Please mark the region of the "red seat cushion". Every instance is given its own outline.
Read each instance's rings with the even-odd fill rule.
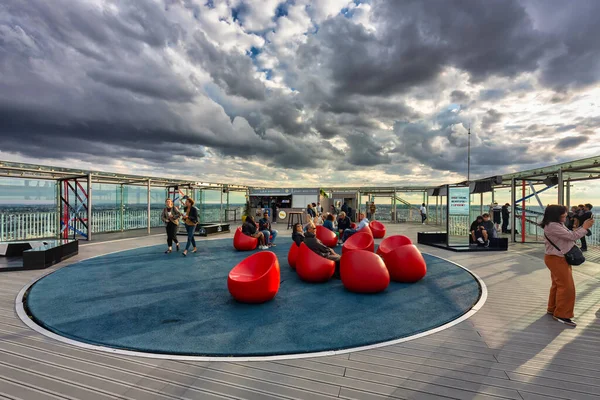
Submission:
[[[370,225],[366,225],[366,226],[358,231],[359,232],[363,233],[367,233],[373,237],[374,236],[372,231],[369,226]]]
[[[227,283],[229,292],[237,301],[248,303],[262,303],[273,299],[277,293],[280,285],[280,269],[278,260],[274,252],[264,251],[252,255],[246,258],[234,267],[229,273]]]
[[[257,247],[258,243],[258,239],[244,234],[241,227],[237,227],[233,240],[233,245],[236,250],[241,251],[246,251],[253,250]]]
[[[337,238],[336,234],[332,231],[320,225],[319,225],[317,226],[316,227],[316,237],[327,246],[332,248],[337,246],[338,239]]]
[[[340,272],[342,282],[346,289],[353,292],[364,293],[375,293],[380,292],[386,289],[390,282],[390,275],[381,257],[369,251],[359,250],[344,253],[341,259]]]
[[[296,268],[296,263],[298,252],[299,247],[297,246],[295,242],[294,241],[290,247],[288,254],[288,263],[291,268],[294,269]]]
[[[373,221],[371,222],[370,222],[369,226],[372,232],[374,238],[382,238],[385,236],[386,232],[386,228],[384,224],[378,221]]]
[[[383,240],[379,245],[376,253],[383,257],[385,254],[398,247],[410,244],[413,244],[410,238],[406,236],[402,235],[393,235]]]
[[[374,242],[373,237],[369,233],[363,232],[361,230],[354,234],[349,238],[345,242],[342,247],[342,254],[350,251],[361,250],[374,251]]]
[[[410,244],[396,248],[388,253],[384,254],[383,258],[390,275],[391,280],[399,282],[405,282],[409,283],[416,282],[425,277],[427,270],[426,263],[421,253],[415,245]]]
[[[335,271],[335,262],[326,258],[322,257],[311,250],[302,242],[299,248],[296,263],[296,271],[298,275],[302,280],[315,283],[320,282],[324,282],[330,279],[333,275]]]
[[[357,228],[357,224],[352,222],[350,226],[351,229],[355,229]]]

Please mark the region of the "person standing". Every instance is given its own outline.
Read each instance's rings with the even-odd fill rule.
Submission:
[[[502,221],[501,219],[502,207],[497,204],[499,203],[495,202],[494,201],[492,211],[493,221],[496,230],[499,231],[501,226]]]
[[[373,202],[371,202],[369,206],[369,212],[370,220],[374,220],[375,219],[376,207],[375,203]]]
[[[424,225],[427,218],[427,211],[425,203],[422,203],[421,207],[419,209],[422,221],[422,225],[423,223]]]
[[[510,204],[506,203],[501,209],[502,223],[502,233],[508,233],[509,217],[510,213],[509,208]]]
[[[582,212],[579,214],[578,218],[579,222],[578,226],[583,226],[583,223],[587,220],[593,218],[593,214],[592,214],[591,210],[593,207],[591,204],[587,203],[582,207]],[[586,237],[585,235],[581,237],[581,251],[587,251],[587,244]]]
[[[180,247],[177,237],[177,233],[179,222],[179,218],[182,216],[176,206],[175,208],[173,202],[170,198],[165,201],[165,207],[162,212],[161,219],[166,225],[167,240],[168,248],[165,252],[167,254],[172,252],[172,243],[176,243],[176,250],[179,251]]]
[[[560,205],[548,205],[545,210],[543,219],[540,225],[544,230],[545,242],[545,252],[544,261],[551,274],[552,284],[550,290],[547,311],[557,321],[567,325],[575,327],[577,323],[573,322],[576,292],[572,274],[572,267],[568,264],[564,255],[574,246],[576,240],[584,237],[594,223],[593,217],[586,219],[579,228],[571,231],[564,225],[567,215],[567,207]]]
[[[272,220],[275,224],[277,220],[277,204],[275,199],[273,199],[271,204],[272,214]]]
[[[194,200],[188,197],[186,200],[186,205],[184,211],[183,218],[187,234],[187,241],[185,249],[181,255],[186,256],[189,248],[191,244],[193,247],[192,253],[196,253],[197,249],[194,235],[196,226],[198,223],[198,212],[194,205]]]
[[[263,215],[263,218],[258,221],[259,226],[259,230],[263,233],[265,240],[266,245],[269,247],[273,247],[277,246],[274,243],[278,233],[277,230],[272,229],[271,224],[268,219],[268,214],[266,211]]]

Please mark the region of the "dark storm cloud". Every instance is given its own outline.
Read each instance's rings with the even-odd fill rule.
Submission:
[[[589,141],[590,138],[587,136],[575,136],[573,137],[567,137],[560,140],[556,143],[555,148],[558,150],[568,150],[579,146]]]
[[[506,90],[500,89],[484,89],[486,90],[481,90],[479,94],[479,100],[486,101],[493,101],[500,100],[506,96],[507,94]]]
[[[459,90],[455,90],[451,92],[451,102],[460,104],[467,103],[470,99],[470,97],[463,91]]]
[[[376,165],[389,163],[391,160],[389,155],[383,152],[383,147],[375,141],[371,135],[363,132],[353,133],[347,136],[346,141],[349,147],[346,160],[349,164],[356,166],[376,166]]]
[[[250,58],[238,52],[233,51],[227,52],[218,48],[207,39],[206,35],[202,32],[197,32],[194,36],[194,46],[187,51],[191,59],[203,66],[208,71],[215,82],[225,89],[228,94],[237,95],[254,100],[263,100],[265,97],[265,88],[263,84],[253,76],[255,72]]]
[[[501,121],[503,115],[496,110],[494,109],[489,109],[486,113],[482,120],[482,128],[484,129],[488,129],[493,125]]]
[[[339,94],[359,93],[369,95],[383,95],[405,91],[409,88],[435,79],[444,67],[452,65],[469,72],[473,80],[480,81],[491,75],[514,76],[525,71],[537,70],[539,60],[552,43],[535,29],[524,8],[516,1],[465,2],[458,0],[384,2],[374,2],[374,18],[378,28],[377,34],[366,30],[365,26],[354,24],[342,16],[326,21],[299,54],[305,58],[305,65],[320,61],[326,63],[332,72],[331,76]]]

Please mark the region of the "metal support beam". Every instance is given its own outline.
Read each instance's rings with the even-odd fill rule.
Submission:
[[[222,223],[223,215],[223,186],[221,186],[220,189],[220,207],[219,218],[219,222]]]
[[[483,193],[484,192],[480,193],[480,215],[484,214],[483,213],[484,206],[483,205]]]
[[[124,231],[124,186],[122,183],[120,186],[120,217],[119,227],[121,231]]]
[[[511,242],[516,242],[516,212],[515,214],[516,208],[516,181],[514,178],[511,181],[511,225],[510,223],[511,232],[510,239],[511,237]]]
[[[558,202],[557,204],[563,205],[564,203],[564,190],[563,171],[561,167],[558,172],[558,198]]]
[[[88,226],[87,233],[87,240],[90,241],[92,240],[93,213],[92,196],[92,174],[90,173],[87,178],[87,228]]]
[[[537,191],[536,190],[531,182],[528,182],[529,187],[536,199],[541,209],[544,210],[545,208],[541,200],[538,195]],[[560,191],[560,188],[559,189]]]
[[[571,205],[571,200],[570,195],[571,183],[570,179],[567,179],[566,184],[566,205],[570,211]]]
[[[147,233],[150,234],[151,230],[151,181],[152,180],[148,179],[147,184]]]

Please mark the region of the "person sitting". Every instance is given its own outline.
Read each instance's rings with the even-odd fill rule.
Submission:
[[[479,227],[483,221],[483,217],[481,216],[477,216],[475,221],[471,224],[470,229],[470,242],[473,243],[477,243],[476,231],[477,233]]]
[[[313,223],[316,225],[323,225],[323,218],[320,214],[313,218]]]
[[[301,223],[297,223],[295,224],[294,225],[292,235],[292,239],[298,247],[303,241],[304,243],[305,236],[303,227]]]
[[[341,243],[341,239],[343,236],[343,234],[346,229],[350,229],[351,225],[351,223],[350,219],[343,210],[339,215],[338,222],[337,220],[338,227],[337,227],[339,235],[339,239],[338,244]]]
[[[369,220],[363,215],[365,214],[360,213],[359,216],[360,222],[356,229],[346,229],[343,234],[342,241],[343,242],[344,242],[351,236],[365,227],[369,225]]]
[[[316,229],[315,225],[309,225],[307,232],[306,231],[304,242],[308,248],[312,250],[315,253],[322,257],[335,261],[335,267],[334,278],[340,278],[340,263],[341,255],[337,254],[334,250],[323,244],[320,240],[316,238]]]
[[[259,246],[257,247],[262,250],[269,248],[266,245],[264,234],[258,230],[255,222],[252,216],[247,216],[245,221],[242,227],[242,233],[247,235],[258,239]]]
[[[496,238],[497,232],[495,228],[494,224],[490,219],[490,214],[486,213],[482,215],[483,222],[479,225],[477,230],[475,234],[477,242],[484,245],[485,247],[489,247],[490,243],[490,239]]]
[[[272,247],[276,246],[274,242],[277,236],[278,232],[277,230],[272,229],[271,224],[268,219],[269,213],[265,212],[262,218],[258,221],[259,225],[259,229],[263,234],[265,238],[265,241],[268,247]]]
[[[334,223],[334,217],[332,214],[328,214],[325,221],[323,223],[323,227],[324,227],[332,231],[333,232],[335,232]]]

